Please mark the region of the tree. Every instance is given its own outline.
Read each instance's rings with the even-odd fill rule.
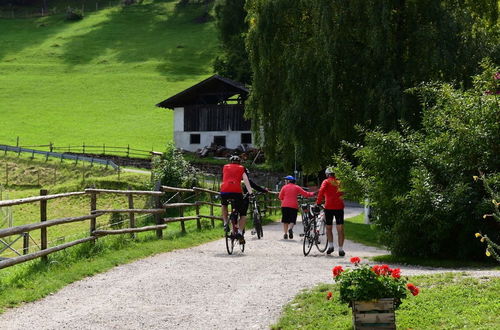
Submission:
[[[405,0],[353,0],[349,1],[311,0],[249,0],[247,4],[249,27],[247,46],[253,75],[251,96],[247,104],[247,115],[251,119],[258,140],[262,141],[268,158],[292,164],[296,151],[298,160],[310,174],[326,164],[328,156],[338,149],[342,140],[356,141],[359,137],[353,128],[356,123],[369,127],[380,127],[384,130],[397,129],[401,120],[416,128],[420,125],[421,107],[416,96],[403,92],[425,80],[457,81],[465,86],[471,86],[470,76],[476,72],[480,60],[488,55],[497,60],[499,53],[498,19],[492,23],[496,7],[491,6],[475,11],[471,1]],[[489,4],[496,1],[482,0]]]
[[[214,71],[221,75],[243,83],[250,83],[251,77],[250,65],[247,52],[245,46],[245,39],[248,28],[246,20],[245,0],[218,0],[214,7],[216,19],[216,24],[219,36],[219,40],[221,44],[221,53],[216,59],[214,63]]]

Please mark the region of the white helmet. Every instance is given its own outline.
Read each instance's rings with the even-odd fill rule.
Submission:
[[[325,175],[327,176],[335,174],[334,173],[333,168],[331,167],[327,167],[325,171]]]

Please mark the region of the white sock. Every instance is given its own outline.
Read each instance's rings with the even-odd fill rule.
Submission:
[[[244,234],[243,233],[241,229],[238,229],[238,233],[240,234]]]
[[[328,242],[328,246],[329,248],[333,248],[334,247],[333,242]]]
[[[343,251],[343,246],[339,246],[339,250],[342,251]]]

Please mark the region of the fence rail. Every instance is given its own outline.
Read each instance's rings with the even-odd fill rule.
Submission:
[[[219,193],[209,189],[194,187],[190,189],[165,186],[159,186],[158,191],[87,189],[82,192],[76,192],[48,195],[46,190],[41,190],[39,196],[13,200],[0,201],[0,208],[17,205],[32,203],[40,203],[40,221],[34,223],[2,229],[0,229],[0,238],[17,235],[23,235],[23,248],[24,256],[17,252],[18,256],[10,258],[0,258],[0,269],[38,258],[47,261],[47,256],[52,253],[80,244],[88,242],[93,242],[99,237],[110,235],[129,234],[134,238],[136,233],[148,231],[155,231],[158,238],[163,238],[163,231],[169,223],[180,222],[182,232],[186,231],[184,222],[196,220],[197,228],[201,230],[201,219],[209,219],[213,228],[215,225],[214,220],[222,220],[222,217],[214,215],[214,207],[221,207],[221,204],[215,202],[214,195]],[[47,220],[47,201],[53,199],[64,198],[79,195],[90,195],[90,214],[87,215]],[[89,221],[89,236],[48,248],[47,240],[47,228],[78,221]],[[96,227],[96,218],[109,213],[129,213],[129,228],[107,230]],[[100,194],[124,194],[128,196],[128,209],[97,209],[97,199]],[[140,209],[134,207],[133,195],[150,195],[154,208]],[[135,213],[140,213],[154,216],[156,224],[142,227],[136,227],[135,218]],[[40,250],[29,254],[29,243],[30,233],[34,230],[40,230]],[[199,198],[201,192],[209,195],[209,201],[201,200],[190,203],[182,202],[181,194],[188,193]],[[275,195],[262,199],[264,212],[272,212],[274,205],[277,201]],[[175,192],[178,198],[175,202],[162,204],[160,198],[163,194]],[[178,208],[178,217],[163,217],[167,209]],[[184,209],[188,207],[195,208],[197,214],[193,216],[184,216]],[[200,214],[200,205],[209,205],[210,214]]]
[[[46,159],[49,157],[57,158],[62,160],[64,159],[68,160],[83,161],[88,162],[92,164],[96,163],[111,167],[118,170],[121,168],[110,160],[105,160],[97,158],[71,154],[64,153],[60,153],[48,151],[44,151],[20,147],[4,145],[0,145],[0,150],[2,150],[6,153],[9,151],[19,153],[17,154],[24,153],[28,153],[32,154],[32,158],[36,154],[42,155],[46,157]]]

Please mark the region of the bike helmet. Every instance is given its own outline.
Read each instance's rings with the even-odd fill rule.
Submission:
[[[229,158],[230,162],[239,162],[237,163],[241,162],[241,160],[239,156],[235,155],[234,155]]]
[[[291,180],[295,181],[296,180],[293,176],[289,175],[283,178],[286,180]]]
[[[331,167],[327,167],[325,171],[325,175],[327,176],[332,175],[334,175],[333,169]]]

